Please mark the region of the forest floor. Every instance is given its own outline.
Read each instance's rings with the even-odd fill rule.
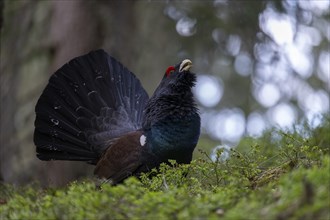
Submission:
[[[129,178],[122,184],[115,186],[105,183],[98,186],[95,180],[80,180],[61,188],[41,188],[37,184],[21,187],[5,184],[0,185],[0,219],[219,219],[322,219],[326,220],[330,219],[330,120],[328,117],[322,125],[314,129],[309,128],[306,124],[297,126],[289,132],[274,129],[267,132],[260,138],[244,138],[238,146],[228,152],[220,150],[212,158],[206,153],[200,150],[200,158],[196,159],[189,165],[179,165],[172,161],[171,166],[163,164],[160,168],[142,176],[140,180],[133,177]],[[229,154],[228,159],[223,156]]]

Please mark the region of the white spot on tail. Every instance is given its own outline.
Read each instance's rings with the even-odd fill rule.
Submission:
[[[141,135],[140,140],[141,147],[142,145],[143,147],[146,143],[146,136],[145,135]]]
[[[51,118],[51,122],[56,126],[59,125],[59,120]]]

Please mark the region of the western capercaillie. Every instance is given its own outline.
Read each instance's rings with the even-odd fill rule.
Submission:
[[[200,133],[200,117],[191,90],[196,81],[196,75],[190,72],[192,64],[190,60],[185,60],[174,66],[170,66],[166,71],[162,80],[150,99],[135,75],[101,49],[73,59],[58,70],[52,75],[47,86],[42,93],[35,108],[36,116],[35,123],[34,142],[36,146],[37,157],[42,160],[69,160],[84,161],[96,165],[94,173],[99,177],[109,179],[115,184],[132,175],[138,176],[141,172],[146,172],[171,158],[179,163],[190,163],[193,151],[197,143]]]

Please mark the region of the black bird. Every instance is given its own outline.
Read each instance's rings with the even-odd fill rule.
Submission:
[[[187,59],[178,64],[167,69],[161,82],[150,99],[135,75],[103,50],[98,50],[73,59],[58,70],[52,75],[47,86],[42,93],[35,108],[36,116],[35,123],[34,142],[36,146],[37,157],[42,160],[65,160],[84,161],[96,165],[94,173],[99,177],[109,179],[115,184],[120,182],[131,175],[137,176],[171,159],[175,160],[179,163],[190,163],[193,151],[197,143],[200,133],[200,117],[191,90],[196,81],[196,76],[189,71],[192,65],[191,61]]]

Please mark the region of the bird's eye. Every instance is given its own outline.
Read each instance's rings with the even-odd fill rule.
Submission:
[[[174,66],[171,66],[167,68],[166,73],[166,77],[170,76],[175,70]]]

